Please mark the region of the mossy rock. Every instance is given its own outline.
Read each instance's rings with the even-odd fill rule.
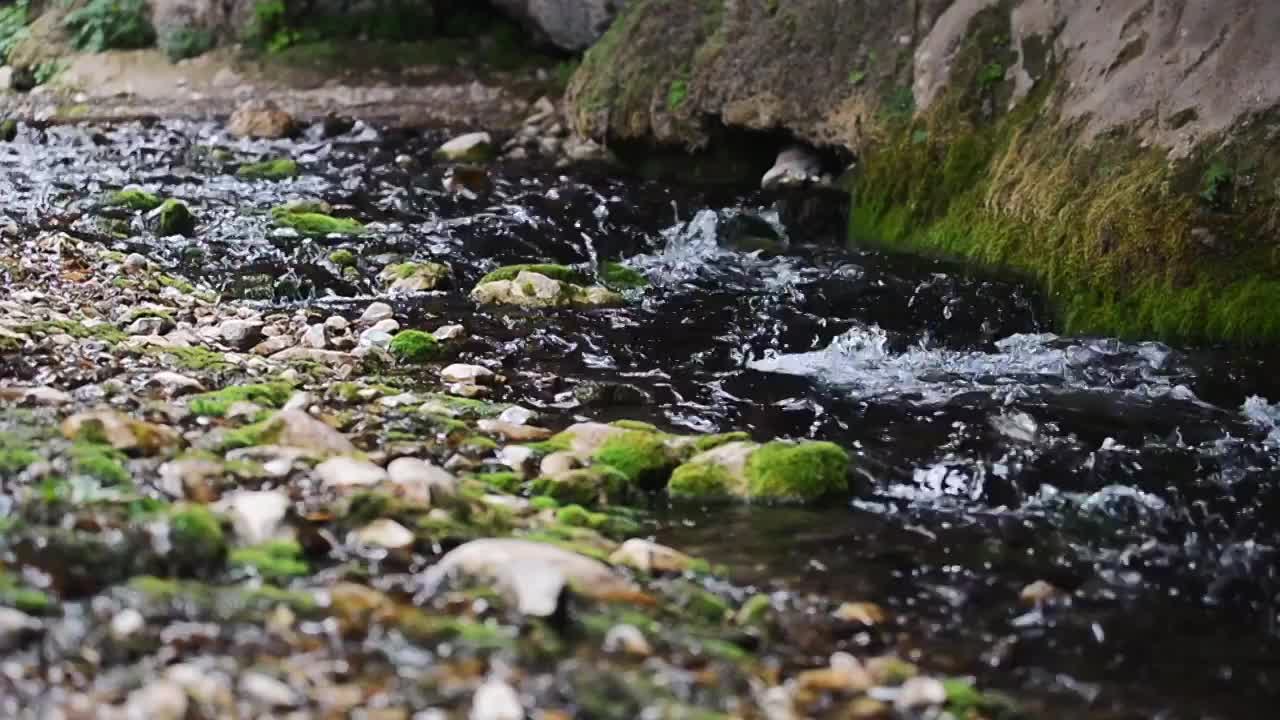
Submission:
[[[567,283],[582,285],[590,282],[589,276],[580,271],[568,266],[551,264],[522,264],[520,265],[505,266],[491,272],[482,277],[478,284],[501,281],[514,281],[521,272],[529,272],[538,274]]]
[[[157,219],[157,234],[164,236],[181,235],[188,236],[194,234],[196,226],[196,219],[186,204],[178,200],[170,199],[163,202],[159,207]]]
[[[18,131],[18,122],[12,119],[5,119],[0,122],[0,142],[12,142],[16,139]]]
[[[164,200],[155,194],[136,188],[126,188],[112,193],[106,198],[105,205],[112,207],[123,207],[138,211],[150,211],[161,206]]]
[[[634,485],[649,488],[658,488],[663,486],[678,463],[678,459],[668,444],[666,436],[657,433],[634,430],[629,430],[605,441],[594,453],[592,457],[595,462],[609,466],[618,471]]]
[[[57,609],[55,602],[49,595],[42,591],[25,585],[16,577],[0,569],[0,606],[12,607],[31,615],[42,615],[53,614]]]
[[[202,573],[221,566],[227,554],[226,540],[220,518],[206,507],[197,504],[177,507],[169,516],[171,550],[168,559],[182,571]]]
[[[302,548],[295,540],[281,540],[267,542],[259,545],[231,550],[228,561],[232,567],[249,570],[266,581],[276,583],[284,582],[295,577],[305,576],[310,573],[310,567],[302,557],[303,553]]]
[[[439,341],[435,337],[428,333],[416,330],[406,330],[398,333],[394,336],[388,348],[392,355],[402,362],[413,364],[421,364],[438,358],[441,353]]]
[[[365,232],[364,225],[357,220],[346,218],[337,218],[325,213],[302,211],[297,211],[288,206],[281,206],[272,209],[272,215],[277,225],[293,229],[303,235],[321,237],[332,235],[359,235]]]
[[[850,461],[847,453],[839,446],[826,442],[794,442],[775,441],[762,446],[742,441],[732,441],[699,454],[675,470],[668,484],[668,492],[674,498],[703,501],[733,498],[757,502],[810,503],[849,492],[848,470]]]
[[[232,405],[238,402],[250,402],[270,408],[281,408],[293,394],[293,386],[287,383],[265,383],[227,387],[221,390],[194,395],[187,399],[188,407],[194,415],[208,417],[224,417]]]
[[[607,262],[603,267],[600,279],[606,287],[617,291],[641,289],[649,285],[648,279],[640,272],[619,263]]]
[[[298,164],[294,160],[286,158],[280,158],[242,165],[237,171],[237,176],[247,179],[280,180],[295,177],[299,172]]]
[[[348,268],[357,266],[357,258],[354,252],[348,249],[342,248],[332,251],[327,258],[330,262],[339,267]]]
[[[91,477],[106,485],[123,485],[131,481],[131,474],[125,466],[126,456],[109,445],[85,442],[77,442],[71,448],[72,470],[76,473]]]
[[[597,507],[628,502],[634,495],[632,480],[622,471],[607,465],[598,465],[590,468],[573,470],[553,476],[543,476],[535,479],[531,485],[532,493],[551,498],[561,504],[575,504],[588,507]]]

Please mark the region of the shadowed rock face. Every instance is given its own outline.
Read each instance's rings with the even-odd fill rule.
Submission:
[[[1139,137],[1183,152],[1208,135],[1230,129],[1242,118],[1280,103],[1280,6],[1261,0],[1232,0],[1216,4],[1201,0],[1090,2],[1082,0],[879,0],[857,3],[817,0],[788,2],[676,3],[637,0],[623,14],[614,31],[589,56],[570,91],[577,129],[590,136],[645,137],[697,146],[707,140],[703,117],[713,117],[728,126],[762,130],[785,129],[808,142],[861,149],[885,114],[927,110],[951,84],[955,60],[975,20],[985,12],[1007,26],[1007,61],[994,66],[990,82],[1010,82],[1014,104],[1053,72],[1064,95],[1060,112],[1065,121],[1086,120],[1090,137],[1111,128],[1136,125]]]
[[[626,0],[493,0],[493,5],[522,21],[540,37],[562,49],[574,51],[584,50],[592,44],[605,32],[616,15],[626,4]]]

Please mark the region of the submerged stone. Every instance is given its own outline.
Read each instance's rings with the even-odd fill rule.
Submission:
[[[448,267],[438,263],[418,263],[409,262],[386,266],[379,276],[380,280],[387,285],[388,292],[394,294],[431,291],[441,286],[449,275]]]
[[[618,305],[624,303],[624,297],[607,288],[598,286],[584,286],[552,278],[540,273],[524,270],[511,280],[504,279],[482,282],[475,287],[471,294],[472,299],[481,304],[506,305],[540,308],[552,308],[576,306],[601,307]]]
[[[299,166],[294,160],[286,158],[279,158],[242,165],[236,172],[237,176],[246,179],[279,180],[290,178],[299,174]]]
[[[192,235],[195,231],[196,219],[186,204],[173,198],[163,202],[154,212],[156,216],[156,229],[158,234],[162,236],[181,235]]]
[[[363,224],[356,220],[347,218],[337,218],[330,215],[316,212],[303,212],[293,211],[283,207],[277,207],[272,210],[272,215],[277,225],[294,229],[304,235],[321,237],[331,235],[359,235],[365,231]]]

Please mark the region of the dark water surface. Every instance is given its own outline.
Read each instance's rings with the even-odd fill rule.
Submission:
[[[357,130],[340,138],[253,143],[227,140],[215,125],[167,125],[46,129],[24,144],[0,148],[6,159],[0,194],[11,215],[32,225],[63,224],[91,237],[100,232],[89,214],[103,193],[131,182],[190,201],[205,223],[199,239],[115,241],[239,296],[287,306],[305,304],[357,315],[377,291],[376,273],[392,259],[437,260],[453,268],[454,289],[401,301],[413,323],[428,328],[459,321],[471,335],[459,360],[500,360],[512,382],[505,397],[561,418],[644,419],[676,432],[745,430],[759,439],[786,437],[832,440],[854,453],[862,488],[852,504],[818,509],[664,508],[660,540],[733,567],[736,579],[762,588],[883,604],[894,620],[836,641],[855,652],[896,649],[928,666],[968,674],[1044,703],[1046,717],[1273,717],[1269,702],[1280,698],[1280,469],[1280,382],[1274,361],[1247,353],[1052,335],[1037,298],[1024,287],[938,263],[839,249],[839,238],[809,237],[791,227],[789,253],[772,259],[722,249],[716,242],[727,221],[741,213],[772,214],[760,193],[677,187],[582,172],[508,165],[493,170],[494,191],[469,198],[447,192],[429,154],[443,135]],[[465,294],[487,270],[517,262],[595,263],[618,259],[645,273],[653,284],[623,309],[543,312],[477,309]],[[283,200],[318,196],[371,225],[367,238],[307,240],[272,231],[268,209]],[[283,183],[241,181],[206,152],[214,144],[248,159],[286,153],[303,163],[305,176]],[[1071,594],[1037,609],[1017,600],[1022,587],[1043,579]],[[346,277],[325,259],[339,245],[359,251],[360,274]],[[394,161],[400,154],[414,159],[408,171]]]

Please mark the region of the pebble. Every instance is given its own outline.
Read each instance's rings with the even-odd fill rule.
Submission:
[[[386,518],[379,518],[368,525],[353,532],[352,537],[355,543],[366,546],[397,550],[410,547],[414,544],[415,536],[412,532],[396,521]]]
[[[681,573],[688,569],[694,561],[691,557],[671,548],[645,539],[634,538],[626,541],[609,557],[610,564],[625,565],[646,573]]]
[[[255,491],[241,490],[226,496],[221,502],[221,506],[229,516],[236,535],[246,545],[256,545],[272,539],[278,532],[291,504],[289,497],[283,492],[275,490],[263,491]]]
[[[43,626],[40,621],[16,609],[0,606],[0,651],[7,651],[16,647],[27,637],[41,630]]]
[[[365,347],[387,348],[393,340],[393,334],[372,328],[361,333],[359,340],[359,345]]]
[[[518,406],[512,406],[501,413],[497,419],[502,422],[515,425],[525,425],[532,421],[537,416],[534,411]]]
[[[877,604],[865,602],[847,602],[840,605],[834,613],[835,617],[843,622],[856,623],[872,626],[884,623],[888,617],[885,611]]]
[[[341,333],[346,331],[349,327],[349,323],[344,317],[335,315],[327,318],[324,323],[324,327],[329,330]]]
[[[25,402],[30,404],[51,406],[66,404],[72,402],[73,398],[69,393],[50,387],[43,386],[26,389],[22,396]]]
[[[386,470],[392,483],[405,489],[419,501],[437,502],[456,493],[458,481],[451,473],[433,464],[416,458],[404,457],[391,461]]]
[[[550,454],[543,458],[540,464],[541,474],[545,476],[555,476],[579,468],[582,464],[578,456],[573,453],[565,451],[559,451]]]
[[[170,398],[192,393],[204,392],[205,388],[198,380],[172,371],[161,371],[152,375],[147,384],[159,386],[164,389]]]
[[[137,274],[146,270],[148,266],[148,261],[146,257],[137,253],[130,253],[125,259],[122,266],[126,273],[131,274]]]
[[[632,625],[621,624],[613,627],[607,632],[603,642],[604,651],[610,653],[623,653],[638,657],[649,657],[654,651],[641,630]]]
[[[469,716],[470,720],[524,720],[525,713],[517,693],[509,684],[497,679],[490,679],[481,685],[474,694],[471,711]]]
[[[144,317],[134,320],[125,330],[126,334],[133,336],[141,335],[145,336],[154,335],[159,335],[163,332],[165,324],[163,319],[156,317]]]
[[[554,435],[552,431],[547,429],[533,426],[515,424],[498,420],[485,419],[477,422],[477,428],[485,433],[500,436],[511,442],[539,442],[548,439]]]
[[[315,324],[308,327],[302,337],[302,344],[309,347],[321,350],[325,349],[327,345],[326,329],[324,324]]]
[[[465,329],[462,325],[452,324],[440,327],[432,333],[436,340],[441,341],[445,341],[455,339],[465,335]]]
[[[189,700],[185,690],[177,683],[167,680],[156,680],[130,693],[126,702],[125,713],[126,720],[184,720],[188,711]]]
[[[1055,586],[1043,580],[1038,580],[1029,584],[1022,589],[1020,593],[1020,599],[1026,604],[1035,605],[1043,603],[1063,593]]]
[[[315,468],[315,473],[324,485],[333,488],[375,486],[389,479],[387,471],[371,462],[350,457],[336,457],[322,463]]]
[[[498,459],[504,465],[514,470],[522,470],[527,463],[535,456],[535,452],[530,448],[518,445],[509,445],[502,448],[498,453]]]
[[[902,684],[894,705],[900,710],[912,710],[925,707],[944,705],[947,699],[946,687],[938,679],[927,677],[912,677]]]
[[[227,345],[239,350],[248,350],[261,341],[264,336],[262,332],[264,325],[261,321],[253,320],[232,319],[223,322],[218,328],[218,335]]]
[[[359,319],[359,323],[371,325],[380,321],[392,318],[393,314],[393,310],[391,306],[385,303],[379,302],[375,302],[368,306]]]
[[[292,707],[298,703],[298,696],[288,685],[270,676],[256,672],[247,672],[240,677],[239,687],[242,693],[262,705],[275,708],[282,707]]]
[[[494,381],[496,376],[492,371],[481,366],[456,363],[443,368],[440,374],[444,382],[453,383],[487,384]]]
[[[355,452],[355,447],[347,438],[322,421],[318,420],[301,410],[288,410],[279,412],[271,422],[282,423],[282,428],[276,440],[277,445],[308,450],[320,453],[329,453],[338,454]]]
[[[116,641],[122,641],[132,636],[145,627],[146,621],[140,612],[135,609],[128,608],[116,614],[110,622],[110,634]]]

